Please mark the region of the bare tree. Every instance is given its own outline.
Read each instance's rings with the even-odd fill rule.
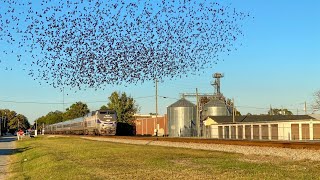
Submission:
[[[313,111],[318,111],[320,108],[320,90],[314,93],[314,95],[315,101],[313,105]]]

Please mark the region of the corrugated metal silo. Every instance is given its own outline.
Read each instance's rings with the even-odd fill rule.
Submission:
[[[183,98],[176,102],[171,105],[167,107],[168,120],[168,124],[169,136],[172,137],[187,137],[194,136],[196,132],[196,105],[195,105],[189,101]]]
[[[214,98],[204,105],[202,113],[202,117],[205,118],[208,116],[230,116],[232,113],[232,108],[228,107],[224,101],[217,98]]]

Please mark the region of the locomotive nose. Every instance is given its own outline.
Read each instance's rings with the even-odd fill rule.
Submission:
[[[103,123],[102,126],[102,127],[107,128],[107,127],[111,127],[115,126],[115,123],[111,122],[105,122],[107,123]]]

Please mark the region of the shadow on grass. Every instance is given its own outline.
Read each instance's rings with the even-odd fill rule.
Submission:
[[[2,155],[3,156],[10,155],[21,153],[30,149],[31,149],[30,147],[20,148],[11,148],[15,146],[14,145],[13,142],[17,140],[17,137],[12,135],[8,135],[10,134],[3,136],[0,139],[0,159]]]
[[[24,148],[7,149],[0,149],[0,157],[3,156],[8,155],[12,155],[21,153],[30,149],[33,149],[30,147],[26,147]]]

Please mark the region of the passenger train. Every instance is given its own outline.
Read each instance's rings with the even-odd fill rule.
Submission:
[[[45,132],[51,134],[74,134],[81,135],[79,134],[88,135],[114,135],[116,134],[117,124],[117,116],[115,111],[111,110],[98,110],[90,113],[83,117],[78,118],[54,124],[48,125],[45,128]]]

